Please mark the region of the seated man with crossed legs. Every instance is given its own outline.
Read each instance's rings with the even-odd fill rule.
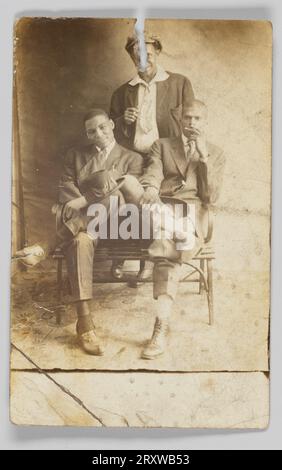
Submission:
[[[83,191],[86,182],[93,175],[102,170],[107,170],[110,174],[112,179],[116,180],[126,174],[131,174],[138,178],[143,173],[143,158],[137,153],[123,147],[116,142],[114,135],[114,124],[105,111],[98,109],[92,109],[84,118],[85,131],[89,141],[88,145],[70,149],[66,155],[59,186],[59,207],[63,208],[63,225],[59,227],[58,234],[65,253],[69,278],[76,307],[78,319],[77,324],[77,332],[82,349],[89,354],[98,355],[103,354],[103,349],[95,331],[90,309],[90,301],[92,297],[93,261],[98,240],[93,240],[87,233],[87,219],[86,215],[88,206],[92,203],[91,191]]]

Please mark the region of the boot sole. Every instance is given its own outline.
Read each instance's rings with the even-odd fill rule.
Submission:
[[[144,354],[141,354],[141,359],[152,360],[159,357],[160,356],[164,354],[164,352],[161,352],[153,356]]]

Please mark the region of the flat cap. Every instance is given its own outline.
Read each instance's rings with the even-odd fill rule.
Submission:
[[[145,44],[153,44],[156,50],[162,51],[162,45],[158,37],[155,35],[150,34],[145,32],[144,35]],[[138,39],[137,35],[135,35],[127,38],[127,43],[126,41],[125,49],[126,49],[128,53],[134,45],[138,44]]]

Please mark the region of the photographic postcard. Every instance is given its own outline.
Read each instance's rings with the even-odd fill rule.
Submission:
[[[11,297],[11,420],[18,425],[99,426],[218,428],[266,428],[269,417],[270,226],[271,208],[271,105],[272,83],[272,27],[269,21],[146,19],[144,32],[135,32],[135,19],[55,18],[23,17],[14,24],[13,148]]]

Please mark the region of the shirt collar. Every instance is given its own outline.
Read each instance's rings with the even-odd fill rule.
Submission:
[[[156,74],[153,78],[149,83],[145,82],[138,74],[129,82],[129,85],[134,86],[141,83],[147,86],[153,83],[167,80],[169,77],[169,75],[161,66],[157,65],[157,70]]]

